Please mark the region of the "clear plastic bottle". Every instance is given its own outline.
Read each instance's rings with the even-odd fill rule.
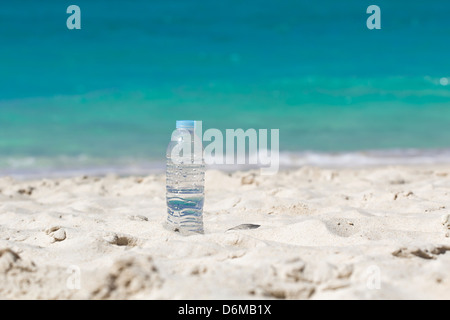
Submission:
[[[172,134],[172,139],[168,146],[166,154],[167,161],[166,172],[166,198],[168,214],[167,216],[166,227],[171,230],[179,232],[183,234],[198,233],[203,233],[204,180],[205,168],[203,157],[202,139],[195,134],[195,121],[189,120],[176,121],[176,129]]]

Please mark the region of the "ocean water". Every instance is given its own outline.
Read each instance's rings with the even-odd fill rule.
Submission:
[[[443,0],[418,1],[356,0],[335,1],[273,0],[137,0],[131,1],[79,0],[72,2],[81,8],[81,30],[68,30],[66,24],[68,3],[57,1],[24,1],[3,2],[0,7],[0,174],[23,176],[38,174],[142,173],[164,168],[166,146],[177,119],[203,120],[203,128],[279,129],[283,165],[301,165],[305,163],[365,163],[413,161],[449,161],[450,137],[450,2]],[[381,30],[368,30],[366,7],[376,3],[381,9]]]

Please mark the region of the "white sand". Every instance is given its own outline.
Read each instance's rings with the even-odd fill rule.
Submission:
[[[162,227],[165,216],[165,175],[119,178],[114,176],[32,181],[19,181],[0,177],[0,298],[81,299],[87,298],[102,299],[264,299],[269,298],[310,299],[397,299],[450,298],[450,170],[450,166],[394,167],[359,169],[321,169],[308,167],[265,177],[251,172],[225,173],[210,170],[206,175],[205,235],[181,236]],[[249,230],[225,230],[241,224],[259,224],[260,228]]]

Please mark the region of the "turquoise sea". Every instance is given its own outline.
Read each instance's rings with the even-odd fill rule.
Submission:
[[[135,0],[131,1],[77,0],[73,1],[7,1],[0,5],[0,173],[19,176],[58,173],[128,173],[160,170],[164,161],[164,152],[177,119],[202,119],[204,128],[280,129],[281,165],[378,163],[387,162],[450,162],[450,2],[443,0],[418,1],[356,0],[331,1],[276,0]],[[376,3],[381,9],[381,30],[370,30],[366,27],[367,7]],[[67,6],[77,4],[81,10],[81,30],[67,30]]]

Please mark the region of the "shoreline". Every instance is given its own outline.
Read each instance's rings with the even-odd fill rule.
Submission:
[[[165,172],[165,162],[161,160],[151,160],[127,158],[117,159],[104,159],[90,158],[86,156],[73,157],[37,158],[32,157],[24,158],[11,158],[0,160],[0,177],[5,176],[28,180],[42,178],[66,178],[86,175],[91,176],[103,176],[111,174],[122,176],[156,174]],[[369,150],[342,152],[329,152],[307,151],[298,152],[282,151],[279,158],[279,171],[300,169],[305,166],[312,166],[320,168],[364,168],[388,166],[431,165],[441,165],[450,164],[450,149],[395,149],[391,150]],[[217,170],[228,172],[259,170],[258,165],[223,165],[207,164],[207,170]]]

